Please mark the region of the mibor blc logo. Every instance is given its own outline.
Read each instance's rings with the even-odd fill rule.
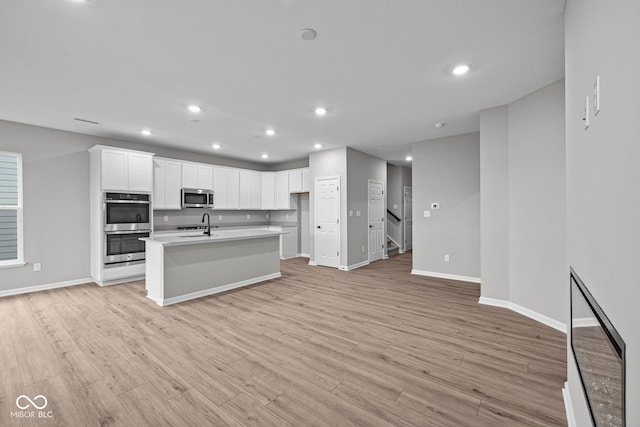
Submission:
[[[47,398],[43,395],[38,395],[32,398],[24,394],[17,397],[16,401],[16,405],[19,411],[11,412],[11,418],[35,418],[40,419],[53,418],[53,412],[44,410],[48,404]]]

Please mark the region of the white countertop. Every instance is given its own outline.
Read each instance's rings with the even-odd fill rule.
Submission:
[[[182,232],[178,235],[171,233],[162,234],[156,232],[152,238],[141,238],[141,241],[158,243],[165,246],[171,246],[210,243],[215,243],[242,240],[279,236],[284,233],[281,231],[258,229],[243,229],[227,230],[211,229],[211,236],[204,235],[202,230],[195,231],[186,231]]]

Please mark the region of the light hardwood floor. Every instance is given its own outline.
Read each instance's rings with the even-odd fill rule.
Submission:
[[[478,304],[479,285],[410,275],[411,254],[404,254],[349,272],[309,266],[303,258],[282,262],[282,278],[258,285],[163,308],[146,299],[143,281],[103,288],[90,284],[0,299],[0,425],[118,426],[254,426],[358,425],[367,426],[566,426],[561,390],[565,380],[566,337],[559,332],[507,310]],[[17,396],[46,396],[52,419],[30,420],[11,418]]]

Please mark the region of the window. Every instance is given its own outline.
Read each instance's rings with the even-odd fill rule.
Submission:
[[[22,242],[23,239],[22,232],[22,158],[20,154],[4,152],[0,152],[0,267],[20,265],[24,265]]]

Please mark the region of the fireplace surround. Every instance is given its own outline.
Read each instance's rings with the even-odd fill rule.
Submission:
[[[571,346],[593,423],[597,427],[625,427],[625,370],[626,366],[625,349],[625,343],[603,310],[574,270],[570,267]]]

